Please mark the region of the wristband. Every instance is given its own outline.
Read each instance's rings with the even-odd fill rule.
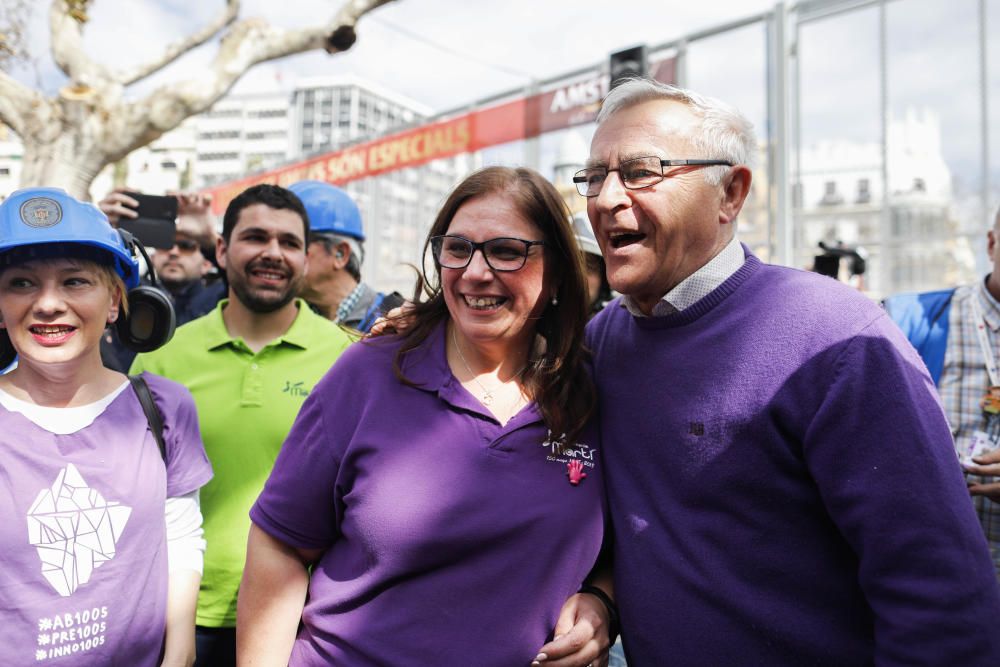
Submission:
[[[617,607],[613,600],[599,587],[592,585],[583,585],[577,592],[581,594],[589,594],[598,598],[605,607],[609,616],[609,624],[608,631],[610,644],[614,645],[619,634],[620,628],[620,621]]]

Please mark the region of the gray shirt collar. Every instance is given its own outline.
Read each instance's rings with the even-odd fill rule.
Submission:
[[[745,256],[741,245],[734,235],[730,242],[712,259],[669,291],[653,308],[652,316],[662,316],[682,311],[694,304],[717,288],[737,271],[744,264]],[[632,315],[638,317],[646,317],[629,296],[624,295],[622,302]]]

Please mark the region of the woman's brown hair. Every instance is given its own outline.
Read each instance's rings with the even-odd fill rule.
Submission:
[[[589,316],[585,270],[570,222],[568,209],[555,188],[537,172],[526,168],[488,167],[472,173],[452,191],[438,214],[425,241],[422,256],[427,257],[431,237],[446,234],[457,211],[470,200],[494,194],[506,196],[522,216],[536,225],[543,233],[549,275],[555,276],[557,304],[548,303],[536,324],[536,331],[545,339],[544,352],[530,360],[523,376],[526,389],[537,404],[554,441],[563,438],[564,446],[571,446],[593,411],[596,403],[596,393],[586,365],[586,354],[583,343],[584,327]],[[432,332],[450,317],[441,289],[440,269],[435,262],[433,280],[424,267],[416,283],[412,309],[407,315],[413,323],[401,336],[405,339],[394,358],[394,369],[398,378],[406,384],[413,384],[403,375],[402,366],[405,355],[422,344]]]

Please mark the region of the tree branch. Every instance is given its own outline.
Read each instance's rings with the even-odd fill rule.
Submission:
[[[90,84],[95,75],[101,75],[102,69],[87,56],[83,48],[81,23],[71,16],[69,4],[63,0],[52,0],[49,17],[51,51],[54,61],[62,72],[74,82]]]
[[[127,86],[164,68],[185,53],[203,44],[216,35],[221,30],[235,21],[239,13],[240,7],[240,0],[226,0],[226,8],[211,22],[198,32],[186,38],[167,46],[164,52],[158,59],[123,70],[115,76],[118,81]]]
[[[126,145],[116,146],[112,152],[127,152],[152,140],[174,127],[187,117],[204,111],[225,94],[246,71],[255,64],[322,47],[330,53],[345,51],[354,43],[356,22],[365,14],[394,0],[348,0],[333,19],[323,27],[308,29],[289,30],[276,28],[259,19],[244,20],[233,25],[222,41],[213,63],[200,76],[185,82],[168,84],[154,91],[149,96],[126,105],[126,115],[137,131]]]
[[[40,94],[17,81],[4,72],[0,70],[0,121],[8,126],[23,139],[25,121],[32,112],[33,107],[42,102],[43,98]]]

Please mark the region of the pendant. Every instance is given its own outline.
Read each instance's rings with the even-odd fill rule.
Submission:
[[[484,406],[490,406],[493,402],[493,393],[490,391],[486,391],[483,396],[481,401]]]

